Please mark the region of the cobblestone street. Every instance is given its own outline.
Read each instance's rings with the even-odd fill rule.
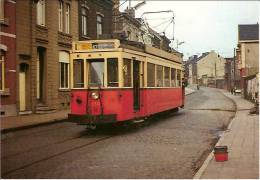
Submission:
[[[77,126],[76,124],[65,122],[12,132],[2,135],[1,145],[2,177],[5,178],[192,178],[205,159],[212,149],[223,129],[226,128],[230,120],[234,115],[235,108],[233,102],[224,96],[219,90],[208,88],[200,88],[202,89],[187,96],[185,109],[181,109],[178,113],[152,118],[140,127],[132,127],[91,131],[86,130],[84,126]]]

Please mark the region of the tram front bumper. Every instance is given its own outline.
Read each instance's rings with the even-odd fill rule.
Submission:
[[[114,123],[118,122],[116,120],[116,116],[115,114],[107,115],[84,115],[72,114],[68,114],[68,117],[69,121],[74,122],[81,125],[90,125],[101,124]]]

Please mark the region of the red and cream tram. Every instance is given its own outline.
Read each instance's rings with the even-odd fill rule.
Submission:
[[[123,44],[118,40],[91,40],[89,41],[82,41],[74,42],[71,54],[71,82],[72,86],[71,103],[71,112],[69,115],[69,119],[80,124],[95,125],[101,124],[121,122],[141,119],[160,112],[177,109],[184,106],[184,89],[182,85],[183,70],[182,69],[182,56],[178,53],[174,54],[146,45],[139,47]]]

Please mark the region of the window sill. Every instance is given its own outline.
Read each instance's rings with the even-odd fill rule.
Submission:
[[[5,89],[5,90],[0,91],[0,95],[3,96],[10,96],[11,95],[9,89]]]
[[[47,25],[42,25],[36,24],[36,27],[40,29],[47,30],[49,29],[45,26]]]
[[[91,38],[87,36],[81,35],[80,39],[81,37],[81,40],[90,40]]]
[[[7,18],[3,18],[5,19],[1,19],[0,22],[1,25],[9,26],[9,19]]]
[[[64,89],[66,88],[62,89],[64,88],[59,88],[59,91],[62,92],[70,92],[72,90],[70,89]]]
[[[58,31],[58,34],[72,38],[72,35],[64,32]]]

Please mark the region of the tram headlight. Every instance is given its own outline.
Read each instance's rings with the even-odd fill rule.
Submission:
[[[96,92],[92,92],[91,95],[92,99],[96,99],[94,100],[99,99],[99,94]]]

